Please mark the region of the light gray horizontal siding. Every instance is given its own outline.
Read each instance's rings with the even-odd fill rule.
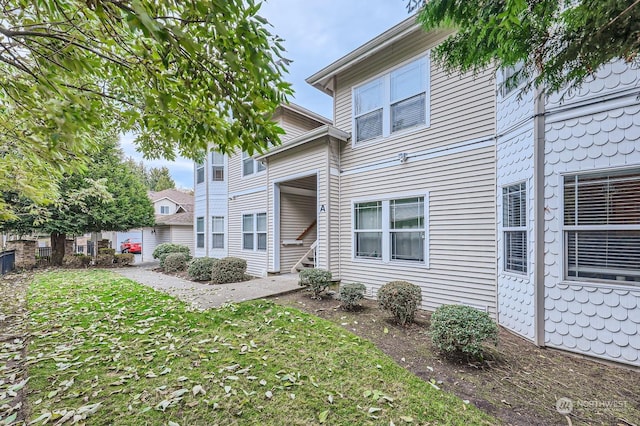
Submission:
[[[491,146],[428,160],[424,160],[373,171],[341,176],[341,189],[340,217],[342,233],[340,245],[341,277],[344,282],[356,281],[365,283],[370,289],[370,295],[375,295],[380,286],[391,280],[406,280],[422,286],[423,292],[423,307],[431,310],[442,304],[463,303],[486,307],[495,316],[496,249],[495,200],[495,148]],[[429,268],[405,263],[387,263],[357,260],[352,259],[352,200],[366,198],[377,199],[398,193],[429,192]]]

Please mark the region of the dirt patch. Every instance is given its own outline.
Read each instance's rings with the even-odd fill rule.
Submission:
[[[428,333],[430,313],[419,310],[415,323],[404,327],[394,324],[386,312],[380,310],[374,300],[364,300],[360,309],[350,312],[340,308],[340,302],[328,296],[320,300],[311,299],[309,293],[297,292],[274,298],[277,303],[297,308],[337,323],[356,334],[371,341],[400,364],[421,378],[455,394],[510,425],[640,425],[640,371],[616,365],[609,365],[555,350],[538,348],[530,342],[503,329],[500,330],[500,342],[498,347],[490,349],[487,359],[482,363],[451,362],[441,358],[432,344]],[[558,412],[556,405],[561,398],[568,398],[574,404],[570,414],[564,415]]]

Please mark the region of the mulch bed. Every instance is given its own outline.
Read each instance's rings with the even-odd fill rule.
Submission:
[[[519,425],[577,425],[581,424],[640,425],[640,371],[619,365],[610,365],[556,350],[539,348],[530,342],[504,329],[500,329],[500,342],[496,348],[490,348],[485,361],[481,363],[444,360],[432,344],[428,333],[430,314],[425,311],[418,311],[415,323],[405,326],[396,325],[387,313],[380,310],[375,301],[365,300],[360,308],[351,312],[340,308],[340,302],[329,296],[319,300],[312,299],[308,292],[296,292],[274,298],[277,303],[294,307],[337,323],[352,332],[371,341],[400,364],[421,378],[457,395],[498,418],[506,424]],[[559,414],[555,404],[561,398],[569,398],[573,403],[573,411],[568,415]]]

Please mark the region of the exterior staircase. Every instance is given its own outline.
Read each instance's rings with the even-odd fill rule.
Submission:
[[[295,273],[299,272],[303,269],[307,269],[316,267],[317,263],[316,253],[316,249],[318,241],[317,240],[313,242],[309,249],[291,269],[291,273]]]

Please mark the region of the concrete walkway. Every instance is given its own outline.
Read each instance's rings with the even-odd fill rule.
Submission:
[[[221,306],[226,303],[243,301],[268,297],[299,290],[298,279],[297,274],[290,274],[258,278],[243,282],[230,284],[210,284],[202,282],[195,282],[153,271],[152,268],[156,265],[142,265],[126,268],[119,268],[112,270],[129,279],[167,293],[200,309],[207,309]]]

